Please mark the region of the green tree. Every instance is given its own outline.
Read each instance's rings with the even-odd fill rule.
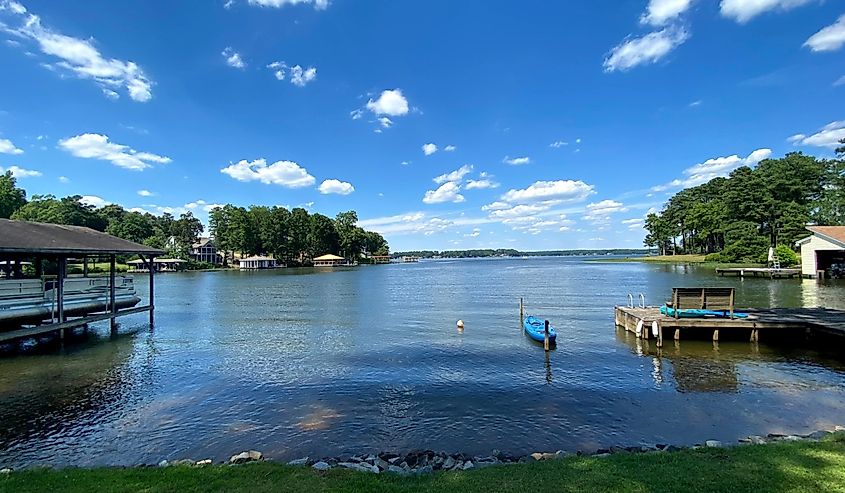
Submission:
[[[105,231],[108,221],[97,214],[94,207],[81,201],[82,197],[77,195],[58,199],[51,195],[36,196],[13,214],[12,219],[88,227],[100,231]]]
[[[23,189],[16,187],[16,180],[11,171],[7,171],[3,174],[0,174],[0,218],[10,218],[15,212],[26,204],[26,193]]]
[[[287,258],[301,262],[307,253],[308,247],[307,236],[310,230],[309,214],[304,208],[295,208],[291,210],[288,231],[289,237]]]
[[[306,239],[308,254],[311,258],[324,254],[338,251],[339,245],[339,237],[335,227],[335,223],[328,217],[321,214],[312,214],[309,219],[309,230]]]
[[[339,248],[342,256],[352,259],[356,259],[360,255],[362,248],[364,239],[361,233],[362,230],[356,226],[358,220],[356,211],[348,211],[337,214],[334,222],[339,240]]]

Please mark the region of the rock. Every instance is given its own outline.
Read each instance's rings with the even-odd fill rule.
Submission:
[[[387,459],[387,462],[390,464],[396,464],[396,462],[400,461],[401,457],[397,456],[398,457],[394,457]]]
[[[191,459],[180,459],[182,460],[177,460],[170,463],[170,465],[175,466],[193,466],[196,462]]]
[[[543,454],[541,453],[533,453],[529,455],[536,461],[538,461],[542,460],[543,456]]]
[[[462,469],[464,470],[468,470],[473,468],[475,467],[472,461],[466,461],[463,465]]]
[[[447,470],[451,469],[455,466],[456,462],[454,458],[450,456],[447,456],[441,466],[442,469]]]
[[[610,454],[612,450],[608,449],[600,448],[592,455],[599,455]]]
[[[383,471],[388,469],[390,464],[382,459],[378,457],[376,457],[374,461],[374,465]]]
[[[572,454],[562,450],[559,450],[554,453],[556,459],[562,459]]]
[[[845,431],[845,427],[844,427],[840,425],[836,425],[833,430],[835,432]]]
[[[194,464],[197,466],[211,465],[213,463],[212,459],[205,459],[203,460],[198,461]]]
[[[11,474],[13,470],[10,468],[2,468],[4,469],[0,469],[0,474],[5,475],[9,475]]]
[[[363,460],[372,464],[373,464],[376,458],[376,456],[372,454],[370,454]]]
[[[416,469],[414,472],[418,474],[431,474],[433,471],[433,466],[431,465],[427,465]]]
[[[820,430],[807,435],[808,440],[809,439],[816,440],[819,440],[831,434],[829,431],[821,430]]]
[[[717,440],[709,440],[705,441],[705,446],[711,448],[722,448],[723,446],[722,442]]]
[[[300,466],[307,465],[309,458],[307,457],[303,457],[305,458],[295,459],[290,461],[286,464],[293,466]]]
[[[398,466],[391,464],[390,464],[387,469],[388,472],[404,476],[408,474],[408,471]]]
[[[378,474],[379,472],[378,467],[364,463],[348,462],[342,462],[337,464],[338,466],[350,469],[361,472]]]
[[[330,469],[331,467],[328,463],[323,461],[318,461],[320,462],[317,462],[311,466],[312,468],[318,471],[326,471]]]
[[[163,460],[158,463],[158,467],[167,467],[169,464],[170,463],[166,460]]]
[[[263,459],[263,455],[261,452],[250,450],[232,456],[229,460],[229,464],[239,464],[256,461],[259,461]]]
[[[801,441],[802,439],[802,437],[795,435],[790,435],[783,438],[784,441]]]

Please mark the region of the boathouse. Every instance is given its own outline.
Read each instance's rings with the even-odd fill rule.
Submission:
[[[330,254],[326,254],[313,259],[313,265],[316,267],[330,267],[346,265],[350,265],[345,258],[336,255]]]
[[[252,256],[246,258],[236,259],[240,270],[246,270],[269,269],[279,267],[275,258],[264,256]]]
[[[141,300],[135,294],[133,277],[116,276],[116,259],[117,255],[138,256],[147,261],[163,251],[83,227],[0,219],[0,260],[7,262],[5,279],[0,279],[0,342],[57,332],[63,340],[66,331],[98,321],[110,320],[112,331],[116,330],[116,317],[148,311],[151,325],[154,318],[154,265],[149,270],[149,301],[147,305],[137,306]],[[109,263],[109,273],[103,276],[88,276],[88,262],[103,260]],[[82,276],[68,276],[68,262],[82,261],[83,271]]]
[[[182,270],[186,261],[178,258],[157,258],[153,260],[157,272],[176,272]],[[129,272],[148,272],[148,266],[146,261],[141,259],[134,260],[126,262],[129,267]]]
[[[806,277],[827,277],[840,278],[845,277],[845,226],[808,226],[807,229],[813,234],[797,242],[801,249],[802,275]]]

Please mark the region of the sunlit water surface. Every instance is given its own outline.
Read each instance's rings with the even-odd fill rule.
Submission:
[[[627,293],[644,293],[648,303],[660,303],[673,286],[736,285],[739,306],[823,306],[845,309],[845,285],[804,280],[720,279],[710,271],[685,266],[585,262],[577,258],[516,259],[435,261],[331,271],[293,270],[167,274],[158,276],[156,324],[151,330],[144,314],[121,318],[120,336],[111,338],[105,325],[66,348],[0,356],[0,465],[129,465],[185,457],[221,460],[244,449],[256,449],[275,459],[417,449],[484,454],[495,448],[515,455],[540,450],[588,450],[603,446],[663,443],[686,444],[710,439],[733,440],[748,434],[808,432],[845,422],[845,360],[840,349],[726,342],[686,341],[658,350],[614,328],[613,305],[627,303]],[[558,330],[558,348],[548,354],[519,330],[518,297],[526,299],[527,312],[551,320]],[[458,318],[467,324],[462,334],[455,329]]]

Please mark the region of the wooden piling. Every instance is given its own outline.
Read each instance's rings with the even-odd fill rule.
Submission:
[[[544,348],[545,352],[550,350],[550,342],[549,321],[545,319],[544,328]]]
[[[110,322],[110,330],[112,335],[116,334],[117,330],[116,313],[117,313],[116,298],[116,288],[115,284],[116,280],[116,255],[112,254],[110,258],[109,285],[109,310],[112,315]]]
[[[520,329],[522,329],[522,325],[524,322],[524,304],[523,299],[524,298],[520,297],[519,302],[519,307],[520,325]]]
[[[658,336],[657,345],[658,349],[663,347],[663,331],[662,324],[660,320],[656,320]]]

